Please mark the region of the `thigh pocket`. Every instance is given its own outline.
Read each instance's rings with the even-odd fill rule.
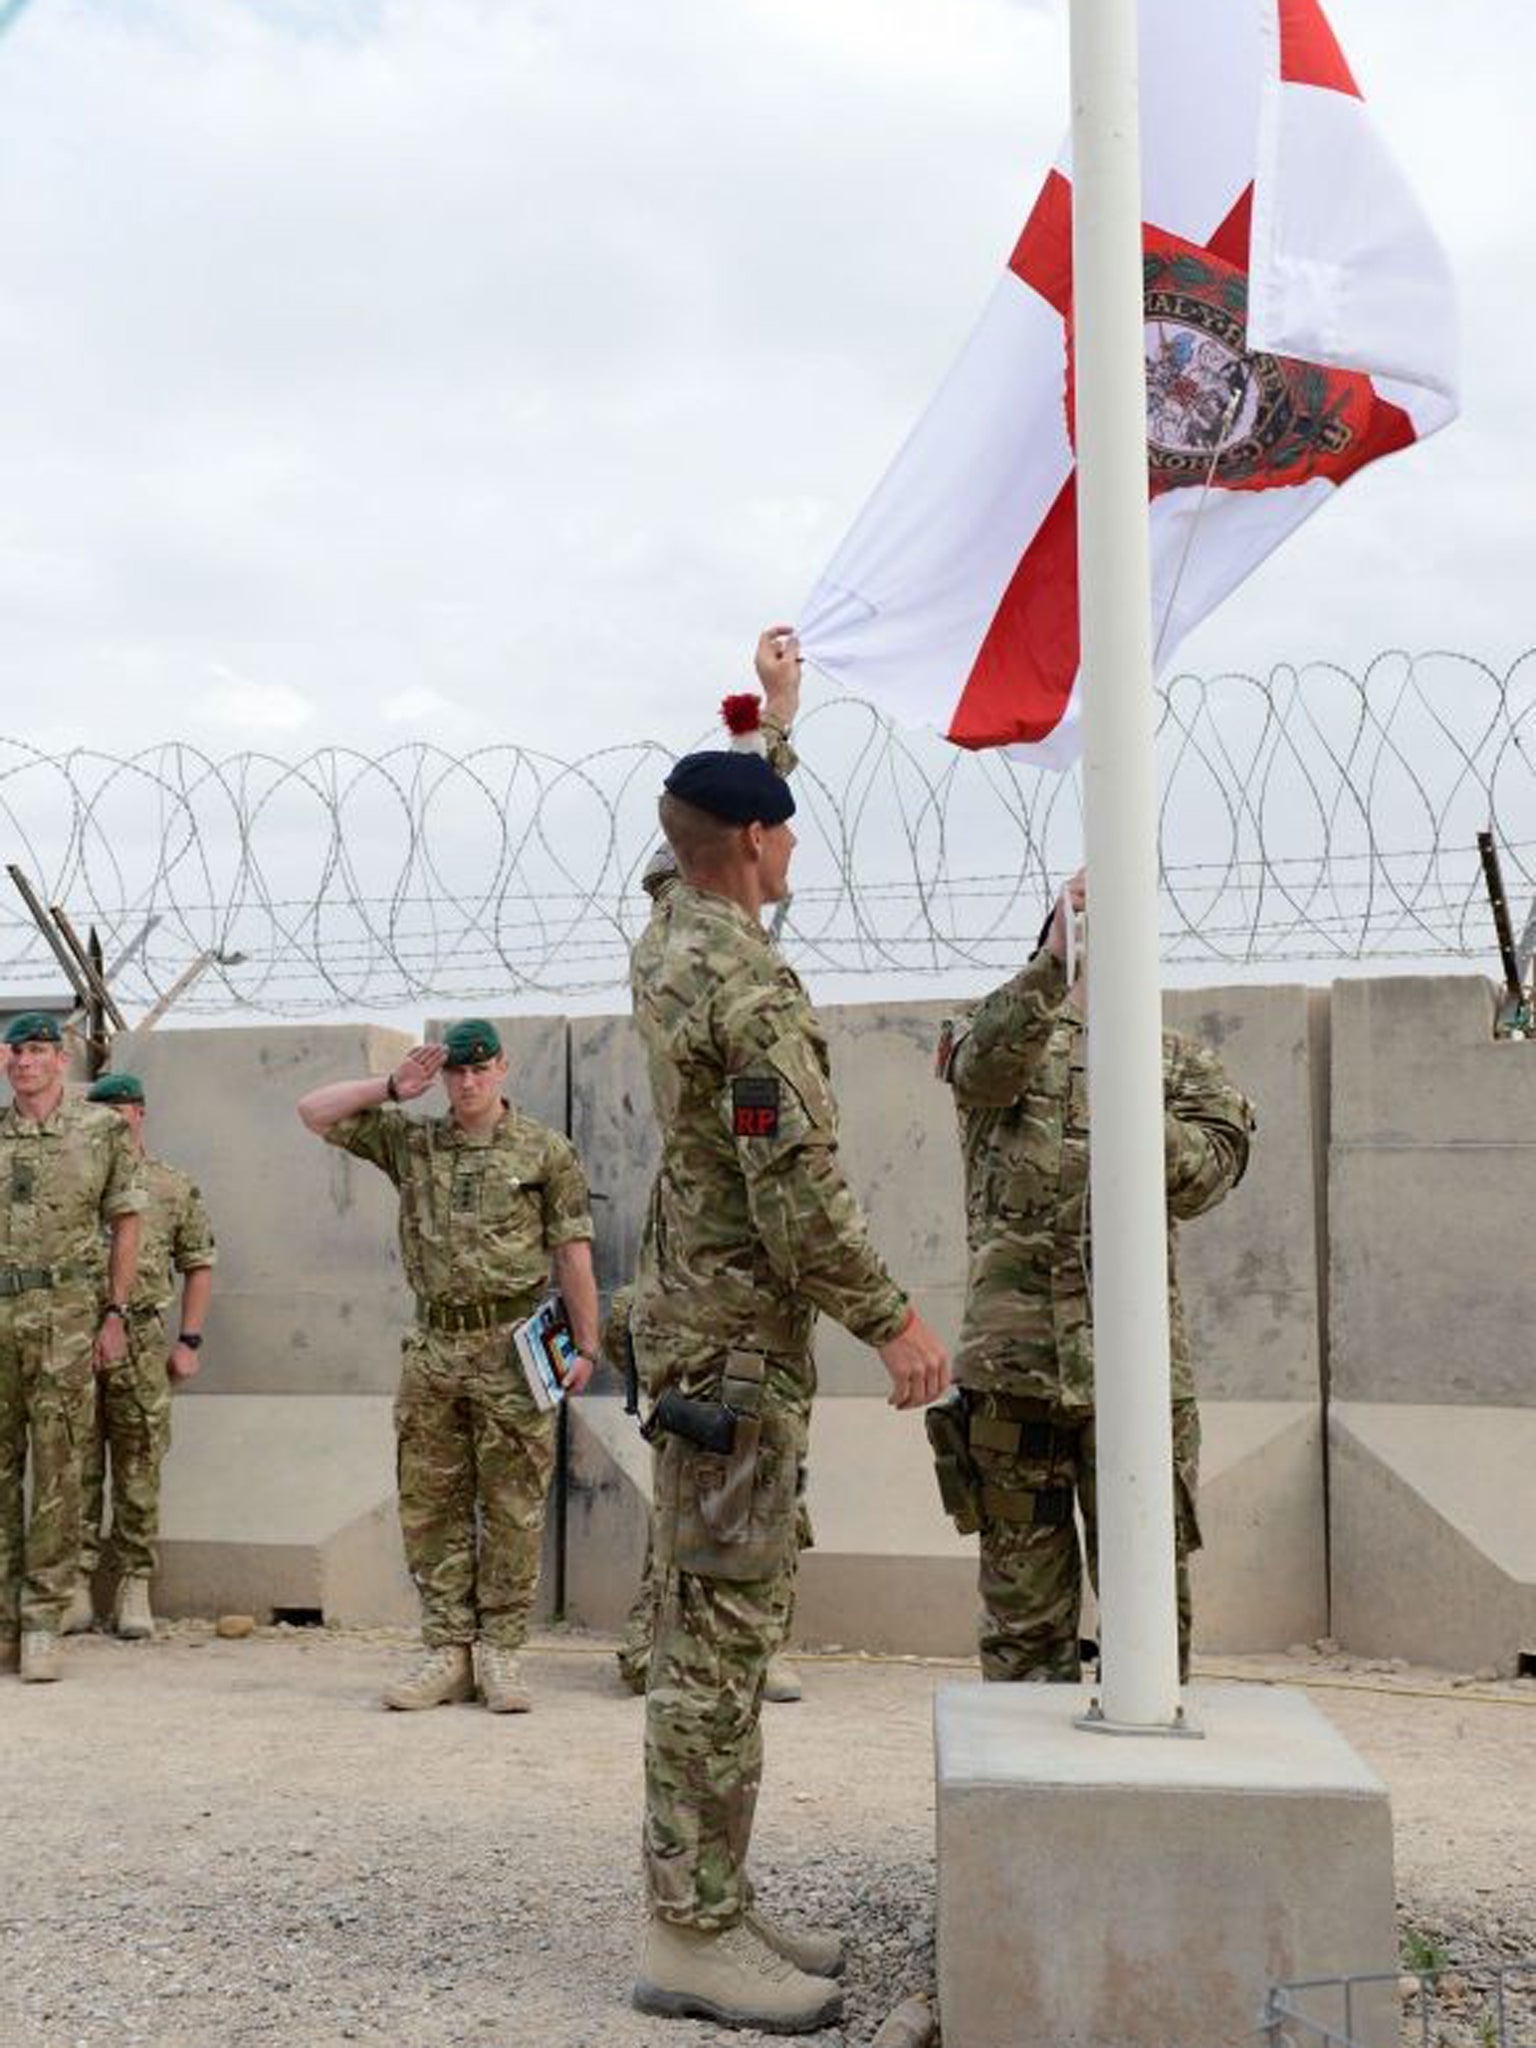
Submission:
[[[734,1459],[707,1452],[677,1437],[666,1437],[659,1451],[656,1479],[657,1549],[659,1566],[719,1579],[749,1581],[772,1577],[789,1565],[795,1549],[798,1454],[793,1444],[767,1439],[760,1439],[750,1474],[743,1474]]]

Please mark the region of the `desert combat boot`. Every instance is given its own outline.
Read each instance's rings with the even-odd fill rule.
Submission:
[[[148,1579],[139,1575],[123,1578],[117,1589],[114,1605],[114,1628],[119,1637],[128,1640],[149,1640],[154,1635],[154,1618],[150,1607]]]
[[[94,1606],[91,1581],[88,1577],[78,1576],[75,1582],[70,1601],[61,1622],[60,1633],[66,1636],[90,1632],[94,1625]]]
[[[383,1705],[398,1711],[412,1711],[472,1700],[475,1688],[470,1647],[466,1643],[431,1647],[415,1670],[386,1688],[382,1695]]]
[[[764,1701],[772,1703],[791,1703],[800,1701],[804,1695],[797,1668],[786,1659],[776,1656],[770,1660],[765,1673],[763,1693]]]
[[[477,1651],[479,1686],[485,1706],[491,1713],[523,1713],[532,1710],[531,1694],[522,1678],[517,1652],[502,1646],[481,1642]]]
[[[792,1925],[777,1920],[766,1913],[755,1900],[744,1917],[744,1924],[779,1955],[807,1975],[824,1978],[838,1978],[844,1973],[846,1959],[841,1938],[829,1930]]]
[[[27,1630],[22,1633],[20,1648],[20,1676],[23,1683],[49,1683],[57,1681],[62,1676],[62,1658],[59,1636],[51,1630]]]
[[[682,1927],[653,1918],[648,1927],[632,2003],[642,2011],[666,2016],[704,2018],[724,2027],[790,2035],[808,2033],[838,2021],[842,2011],[842,1991],[832,1980],[802,1972],[770,1946],[745,1921],[719,1933]]]

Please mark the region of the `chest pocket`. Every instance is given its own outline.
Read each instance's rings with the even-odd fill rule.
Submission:
[[[1074,1063],[1069,1070],[1069,1082],[1063,1127],[1074,1136],[1085,1136],[1088,1129],[1089,1107],[1087,1074],[1082,1066]]]
[[[15,1203],[32,1203],[36,1194],[36,1165],[32,1159],[20,1156],[14,1156],[11,1163],[11,1180],[10,1199]]]
[[[475,1214],[487,1224],[501,1227],[522,1219],[539,1226],[542,1220],[543,1182],[522,1179],[489,1162],[469,1184],[465,1201],[466,1212]],[[457,1181],[454,1190],[456,1206],[462,1189]]]

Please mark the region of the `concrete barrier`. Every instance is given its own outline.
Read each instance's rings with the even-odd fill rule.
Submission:
[[[1481,977],[1410,977],[1334,984],[1332,1006],[1333,1076],[1329,1216],[1333,1632],[1352,1649],[1511,1672],[1536,1650],[1536,1379],[1531,1370],[1536,1271],[1529,1247],[1532,1192],[1536,1187],[1536,1046],[1493,1039],[1495,992]]]

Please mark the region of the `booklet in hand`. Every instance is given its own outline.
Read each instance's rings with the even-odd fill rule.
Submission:
[[[513,1329],[513,1350],[534,1400],[541,1411],[553,1410],[565,1396],[565,1384],[578,1356],[563,1298],[557,1293],[551,1293],[539,1303],[527,1319]]]

